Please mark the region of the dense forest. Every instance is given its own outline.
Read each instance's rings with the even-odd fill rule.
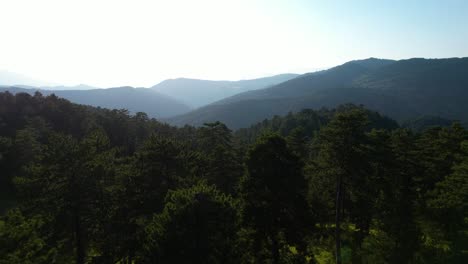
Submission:
[[[426,116],[433,116],[451,120],[453,119],[468,123],[468,105],[465,100],[468,96],[468,57],[461,58],[433,59],[415,58],[397,61],[373,58],[351,61],[326,70],[302,74],[297,77],[267,88],[240,93],[194,110],[190,112],[167,119],[172,124],[182,126],[186,124],[199,125],[208,122],[220,121],[233,129],[244,128],[276,115],[286,115],[289,111],[297,112],[303,109],[318,109],[322,107],[335,108],[342,104],[351,103],[359,105],[363,104],[368,108],[401,122]]]
[[[400,127],[398,123],[376,112],[354,105],[342,105],[333,109],[305,110],[261,122],[248,128],[232,131],[221,122],[207,123],[200,127],[185,126],[177,128],[148,117],[145,113],[130,114],[127,110],[111,110],[74,104],[54,95],[30,94],[5,92],[0,95],[0,264],[31,263],[284,263],[468,263],[468,131],[459,124],[415,130]]]

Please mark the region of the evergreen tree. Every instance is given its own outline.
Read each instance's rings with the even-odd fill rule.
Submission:
[[[153,262],[162,263],[238,263],[239,253],[235,247],[237,230],[239,222],[239,215],[236,204],[231,197],[220,192],[215,187],[200,183],[193,187],[175,190],[168,193],[163,211],[155,215],[146,228],[148,236],[148,243],[145,247],[147,254]]]
[[[225,125],[219,122],[208,123],[199,129],[198,136],[201,152],[205,154],[206,165],[207,167],[205,175],[209,182],[216,185],[220,190],[233,195],[238,185],[238,182],[242,174],[242,167],[236,150],[233,145],[232,133]]]
[[[341,225],[343,218],[344,205],[350,203],[350,199],[361,199],[358,197],[351,197],[354,192],[354,187],[363,187],[358,185],[366,181],[368,166],[366,162],[366,137],[365,132],[367,124],[367,120],[365,112],[360,109],[354,109],[349,111],[336,114],[329,124],[320,131],[317,150],[318,152],[315,162],[315,168],[312,173],[317,175],[311,177],[311,184],[314,184],[314,178],[329,178],[328,183],[334,178],[335,192],[335,239],[336,263],[342,263],[341,254],[342,241],[341,236],[342,231]],[[359,226],[365,233],[368,226]]]
[[[69,241],[76,256],[76,263],[85,263],[89,232],[95,221],[95,206],[100,206],[99,200],[101,191],[99,182],[106,179],[109,160],[100,160],[102,151],[108,151],[108,139],[101,133],[90,135],[80,143],[71,137],[58,134],[52,135],[39,160],[35,161],[27,167],[27,175],[16,178],[16,182],[22,193],[26,202],[23,210],[29,214],[38,214],[47,213],[46,217],[50,220],[49,225],[50,231],[57,241],[63,239]]]
[[[464,153],[460,162],[454,165],[452,173],[436,184],[435,188],[431,193],[428,201],[428,205],[432,212],[433,220],[438,221],[438,226],[442,232],[442,239],[447,241],[448,251],[443,258],[442,261],[449,263],[465,263],[468,259],[468,253],[465,248],[468,242],[468,162],[468,141],[462,141],[461,148]]]
[[[272,134],[263,136],[248,152],[246,161],[247,173],[243,181],[244,223],[255,230],[254,239],[256,245],[269,245],[271,263],[280,263],[281,242],[282,237],[290,245],[299,244],[306,224],[313,225],[312,223],[304,223],[307,219],[307,208],[304,196],[306,184],[302,170],[303,164],[300,159],[287,146],[285,139],[280,136]],[[260,259],[256,261],[266,261]]]

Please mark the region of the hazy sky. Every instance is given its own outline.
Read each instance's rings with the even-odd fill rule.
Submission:
[[[336,65],[350,60],[371,57],[398,59],[414,57],[468,57],[468,0],[398,0],[378,1],[372,0],[340,1],[322,0],[318,1],[270,0],[261,1],[249,0],[212,1],[194,0],[181,1],[177,0],[157,1],[79,0],[75,1],[59,0],[0,0],[0,69],[16,72],[43,80],[70,85],[81,83],[104,87],[128,85],[137,86],[150,86],[164,79],[182,77],[235,80],[288,72],[300,73]]]

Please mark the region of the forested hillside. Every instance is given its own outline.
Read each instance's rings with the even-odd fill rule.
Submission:
[[[110,110],[74,104],[53,95],[19,93],[15,94],[0,92],[0,260],[1,264],[34,263],[334,263],[337,257],[339,263],[466,263],[468,238],[468,131],[456,123],[448,127],[434,127],[418,132],[400,128],[396,122],[376,112],[354,105],[343,105],[333,109],[305,110],[264,121],[248,128],[233,132],[220,122],[208,123],[197,128],[189,126],[178,128],[164,124],[141,113],[131,114],[124,110]]]
[[[414,59],[395,61],[370,58],[372,59],[352,61],[328,70],[306,74],[268,88],[239,94],[219,101],[209,105],[170,119],[169,122],[175,125],[201,125],[206,122],[219,121],[226,123],[232,129],[244,128],[275,115],[284,115],[291,111],[296,112],[304,108],[319,109],[323,107],[333,108],[341,104],[349,103],[362,104],[368,108],[382,113],[400,122],[424,116],[437,116],[442,118],[459,120],[463,122],[468,122],[468,105],[465,101],[468,96],[468,58],[434,59]]]
[[[113,109],[127,109],[133,114],[140,112],[146,112],[150,117],[159,118],[166,118],[188,112],[191,108],[180,101],[163,94],[157,92],[150,89],[142,88],[122,87],[103,89],[69,90],[45,90],[32,87],[26,88],[16,87],[0,86],[0,92],[7,91],[14,93],[28,93],[32,95],[37,91],[45,95],[55,94],[55,95],[75,103]],[[65,87],[56,87],[60,89]]]

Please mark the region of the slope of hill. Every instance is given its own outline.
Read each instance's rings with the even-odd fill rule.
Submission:
[[[165,118],[188,112],[190,107],[175,99],[157,92],[153,90],[145,88],[122,87],[105,89],[79,90],[49,90],[27,89],[16,87],[0,87],[0,92],[8,90],[12,93],[17,93],[22,92],[32,94],[38,91],[45,95],[54,94],[58,96],[69,100],[75,103],[114,109],[128,109],[131,113],[140,112],[146,112],[150,117],[161,118]]]
[[[182,78],[166,80],[152,87],[154,90],[180,100],[194,107],[199,107],[239,93],[263,88],[278,84],[296,77],[299,76],[296,74],[282,74],[273,76],[249,80],[231,81],[217,81],[193,79]]]
[[[410,129],[417,132],[422,132],[428,129],[430,129],[436,127],[448,127],[452,125],[455,121],[454,120],[450,120],[435,116],[423,116],[416,118],[407,120],[401,124],[402,127]]]
[[[380,115],[378,112],[374,112],[364,108],[350,104],[345,105],[340,105],[333,109],[323,108],[319,110],[304,109],[295,113],[289,113],[283,116],[279,116],[277,115],[270,119],[266,119],[261,122],[256,123],[247,128],[243,128],[236,131],[234,134],[239,141],[251,144],[255,142],[259,137],[267,132],[274,132],[286,137],[296,134],[296,136],[302,140],[307,140],[313,138],[320,129],[328,124],[331,119],[338,113],[346,112],[355,109],[359,109],[365,111],[368,118],[368,130],[375,129],[387,129],[392,130],[398,128],[399,126],[397,122],[385,116]]]
[[[468,58],[436,59],[413,59],[396,61],[372,59],[352,61],[324,71],[302,75],[298,77],[269,88],[243,93],[233,96],[169,120],[172,124],[179,125],[189,124],[196,125],[218,120],[225,123],[233,129],[249,126],[254,123],[273,116],[285,114],[290,111],[298,111],[304,108],[334,107],[338,105],[347,103],[362,104],[371,109],[376,110],[401,122],[408,119],[424,115],[439,116],[443,118],[467,121],[468,117],[468,105],[465,101],[468,97]]]
[[[348,87],[350,84],[356,77],[394,62],[391,60],[387,60],[371,58],[371,59],[356,61],[352,61],[336,67],[327,70],[304,74],[292,79],[268,88],[238,94],[214,103],[217,104],[221,104],[230,103],[243,100],[258,99],[269,99],[286,98],[301,97],[305,95],[310,95],[318,90],[335,88]]]

